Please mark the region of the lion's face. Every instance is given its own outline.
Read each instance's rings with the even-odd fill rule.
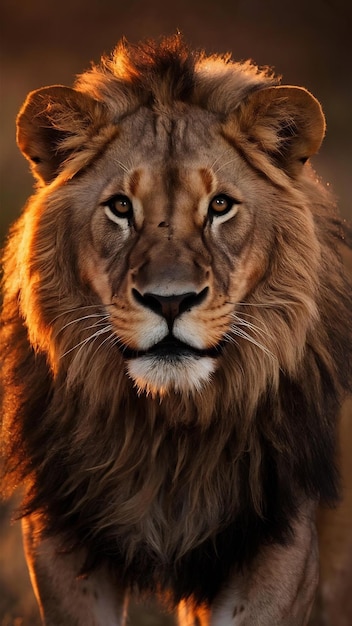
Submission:
[[[267,283],[262,294],[257,296],[259,307],[270,307],[270,299],[286,299],[293,310],[306,290],[310,290],[310,284],[299,285],[299,295],[290,295],[286,276],[280,279],[280,268],[275,266],[273,249],[278,247],[277,233],[286,240],[288,262],[296,263],[296,273],[302,272],[294,258],[302,235],[312,229],[311,219],[303,207],[297,206],[259,172],[250,166],[232,143],[230,131],[209,112],[185,108],[181,111],[154,112],[144,109],[130,116],[120,124],[118,133],[102,156],[78,177],[49,193],[49,207],[41,217],[42,229],[55,234],[58,221],[75,251],[80,283],[89,286],[94,301],[103,304],[104,324],[91,330],[90,335],[96,340],[95,330],[101,331],[100,340],[109,346],[114,342],[125,364],[125,369],[139,390],[161,395],[171,389],[188,392],[201,389],[223,362],[223,353],[243,342],[250,342],[270,364],[279,364],[280,343],[268,331],[266,322],[250,306],[265,275]],[[302,262],[306,264],[314,246],[313,230],[310,243],[302,248]],[[310,301],[304,307],[304,328],[308,326],[313,308]],[[275,286],[270,285],[270,274],[275,273]],[[55,256],[55,244],[53,240],[51,253]],[[52,310],[49,317],[55,318],[56,311]]]
[[[171,390],[192,393],[203,389],[224,366],[230,372],[233,387],[244,368],[251,369],[261,390],[278,379],[279,370],[293,371],[302,355],[308,329],[316,315],[315,290],[319,260],[319,246],[304,185],[308,179],[304,162],[319,147],[325,127],[320,107],[309,93],[299,88],[268,87],[240,100],[225,115],[218,104],[204,105],[204,69],[200,63],[197,70],[200,82],[189,101],[169,100],[160,86],[159,101],[147,105],[120,94],[125,110],[115,111],[115,99],[106,105],[86,93],[61,87],[46,88],[31,95],[19,117],[18,142],[45,186],[27,220],[32,244],[26,263],[29,268],[28,293],[23,289],[24,312],[35,345],[39,311],[41,330],[37,334],[55,369],[66,354],[78,360],[93,342],[120,371],[121,364],[139,391],[161,396]],[[87,86],[94,91],[94,77]],[[93,367],[91,350],[88,368]]]
[[[80,270],[105,306],[129,373],[139,389],[162,392],[171,387],[185,390],[201,387],[215,369],[223,342],[234,340],[232,329],[236,304],[246,299],[252,288],[265,272],[267,265],[267,251],[273,236],[271,223],[258,211],[254,211],[255,200],[252,188],[256,184],[258,196],[273,196],[272,190],[258,179],[230,145],[221,136],[221,127],[206,112],[179,114],[157,114],[143,111],[121,124],[119,136],[96,166],[92,181],[94,186],[94,207],[82,199],[87,193],[85,182],[77,195],[77,229],[85,230],[90,217],[89,248],[84,244],[80,251]]]

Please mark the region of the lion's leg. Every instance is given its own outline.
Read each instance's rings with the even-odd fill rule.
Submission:
[[[112,626],[124,626],[126,621],[127,601],[125,596],[114,587],[106,571],[101,570],[83,579],[77,577],[82,561],[82,556],[75,554],[58,554],[54,540],[47,539],[41,540],[37,525],[34,519],[24,519],[23,526],[23,532],[25,552],[33,587],[38,601],[43,622],[47,626]]]
[[[266,546],[262,551],[250,571],[242,574],[236,574],[216,600],[213,606],[209,626],[305,626],[308,622],[314,598],[318,580],[318,554],[315,524],[312,515],[305,515],[295,526],[295,540],[288,546]]]

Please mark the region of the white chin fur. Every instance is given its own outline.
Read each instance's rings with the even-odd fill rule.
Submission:
[[[146,355],[141,357],[129,360],[127,364],[128,373],[134,382],[139,392],[143,391],[153,396],[158,395],[164,395],[167,391],[190,392],[200,391],[209,380],[215,369],[215,359],[208,357],[196,357],[186,355],[169,360],[154,357],[150,355]]]

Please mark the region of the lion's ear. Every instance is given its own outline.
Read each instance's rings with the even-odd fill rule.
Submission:
[[[271,156],[278,166],[283,168],[291,175],[295,175],[309,158],[319,150],[325,133],[325,119],[319,102],[304,88],[285,86],[265,88],[254,93],[242,105],[240,111],[240,120],[241,131],[245,133],[250,141],[254,141],[260,148]]]
[[[43,88],[30,93],[23,105],[17,118],[17,142],[25,157],[30,161],[34,175],[42,182],[49,183],[55,178],[63,162],[73,151],[82,150],[88,138],[103,124],[106,113],[104,106],[87,95],[70,88],[62,86],[52,86]]]

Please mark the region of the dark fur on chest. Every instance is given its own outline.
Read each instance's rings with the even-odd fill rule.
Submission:
[[[232,569],[248,565],[262,545],[275,542],[284,543],[290,540],[292,522],[303,499],[310,498],[331,504],[338,498],[338,480],[335,465],[335,418],[338,402],[336,392],[321,362],[317,368],[316,358],[312,353],[312,378],[294,382],[282,375],[279,396],[263,398],[253,419],[256,446],[260,451],[260,510],[256,507],[251,490],[251,478],[254,450],[249,434],[247,450],[242,450],[236,460],[230,451],[236,451],[236,427],[224,444],[223,454],[219,456],[219,466],[214,468],[212,479],[214,484],[224,482],[222,493],[212,493],[216,522],[206,538],[182,551],[177,542],[163,555],[154,551],[148,536],[144,536],[136,519],[135,526],[138,537],[134,537],[134,527],[119,523],[118,497],[116,507],[116,521],[111,514],[111,505],[124,487],[124,474],[126,467],[116,471],[112,481],[103,482],[98,468],[95,472],[84,466],[87,451],[102,448],[98,426],[93,437],[74,446],[70,422],[66,420],[67,428],[56,432],[53,424],[42,433],[45,446],[35,446],[36,481],[27,501],[25,513],[37,510],[44,512],[47,533],[61,536],[64,549],[86,548],[89,555],[85,567],[87,572],[105,562],[126,585],[153,592],[168,591],[175,602],[190,595],[200,602],[211,602]],[[183,498],[192,499],[191,484],[181,478],[170,502],[178,436],[188,440],[190,458],[185,474],[197,463],[200,436],[209,459],[217,439],[221,438],[219,424],[214,423],[205,434],[191,428],[174,427],[173,432],[165,430],[158,463],[164,470],[163,481],[155,495],[160,518],[164,520],[164,531],[174,535],[195,511],[179,509]],[[154,437],[161,436],[160,427],[148,438],[143,435],[139,444],[144,446],[146,459],[152,454]],[[136,474],[131,483],[136,485],[136,495],[143,482],[143,464],[137,465]],[[318,371],[320,379],[324,381],[323,396],[317,399],[314,378]],[[238,486],[235,497],[229,498],[231,473]],[[202,519],[203,493],[199,503],[195,503],[196,514]],[[210,511],[204,511],[204,524],[210,524]],[[96,423],[104,423],[105,415],[98,415]],[[50,463],[45,457],[50,447]],[[72,398],[71,409],[73,416],[75,402]],[[145,417],[140,413],[140,426]],[[54,411],[55,397],[50,405]],[[200,469],[199,482],[204,479]],[[153,501],[149,515],[153,516]]]
[[[86,564],[87,571],[106,560],[119,581],[123,580],[125,585],[143,592],[159,593],[166,591],[169,599],[176,604],[184,598],[192,597],[199,603],[211,603],[232,571],[248,565],[256,555],[261,546],[271,543],[285,544],[291,540],[291,523],[297,511],[298,500],[291,489],[278,484],[278,477],[268,457],[265,479],[265,505],[262,518],[253,511],[248,497],[247,463],[243,458],[243,486],[241,510],[225,528],[180,558],[166,562],[157,557],[141,546],[131,562],[126,559],[126,555],[121,550],[118,540],[110,541],[103,537],[89,546],[90,557]]]

